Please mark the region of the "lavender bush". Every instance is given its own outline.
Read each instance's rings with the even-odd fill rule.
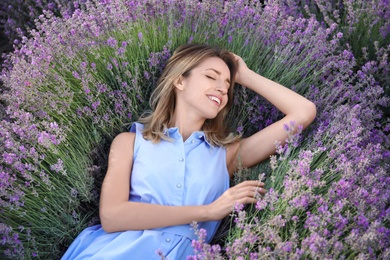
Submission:
[[[249,4],[245,1],[206,1],[96,0],[87,1],[70,16],[58,17],[49,10],[40,15],[29,38],[23,36],[22,43],[6,60],[1,78],[7,88],[1,100],[8,105],[0,126],[0,142],[3,149],[0,156],[0,233],[2,237],[0,248],[2,256],[8,258],[58,258],[79,232],[87,226],[98,222],[97,208],[100,183],[106,169],[106,158],[110,142],[117,133],[127,130],[130,122],[146,109],[149,95],[168,58],[176,47],[187,42],[201,42],[222,46],[242,56],[252,69],[293,89],[316,103],[319,114],[314,124],[302,133],[293,122],[284,128],[290,135],[284,147],[276,143],[278,154],[255,168],[238,172],[236,182],[249,178],[264,178],[269,192],[259,203],[246,209],[237,204],[230,231],[220,244],[204,244],[204,230],[197,230],[200,241],[194,241],[194,255],[189,259],[339,258],[384,259],[389,257],[389,181],[389,121],[382,119],[382,110],[389,105],[378,78],[385,70],[388,59],[385,46],[378,53],[382,63],[369,57],[362,63],[347,44],[342,28],[336,23],[325,25],[314,16],[308,17],[276,1],[269,1],[262,5]],[[245,135],[263,128],[282,116],[274,107],[245,88],[238,87],[230,120],[232,126]]]
[[[20,44],[22,37],[29,37],[29,32],[31,29],[35,29],[35,21],[44,10],[49,10],[58,16],[70,17],[75,9],[84,4],[85,0],[74,0],[70,1],[66,0],[2,0],[0,3],[0,64],[3,63],[7,53],[12,52],[15,44],[17,46]],[[5,110],[5,106],[4,102],[0,101],[0,118],[6,117]],[[2,95],[5,87],[2,81],[0,79],[0,95]]]
[[[329,27],[333,24],[337,24],[344,35],[346,42],[351,45],[351,48],[356,56],[363,58],[363,48],[365,48],[371,59],[375,59],[375,45],[378,44],[382,47],[387,45],[390,41],[390,4],[388,0],[355,1],[347,0],[333,0],[329,1],[321,0],[295,1],[283,0],[281,6],[288,13],[293,16],[306,17],[315,16],[318,21]]]
[[[390,52],[390,4],[389,0],[372,0],[368,1],[334,0],[329,1],[321,0],[296,1],[284,0],[281,5],[288,14],[297,17],[309,17],[314,16],[319,22],[329,27],[337,23],[338,31],[343,34],[343,45],[349,46],[356,59],[357,64],[356,69],[368,62],[375,63],[374,69],[371,72],[384,88],[387,95],[390,96],[390,67],[388,63],[388,56]],[[390,115],[390,109],[384,109],[388,118]]]
[[[4,35],[8,40],[11,47],[15,40],[19,41],[20,37],[28,35],[28,31],[35,28],[35,19],[42,14],[43,10],[48,10],[54,13],[58,16],[70,17],[73,11],[85,2],[84,0],[76,0],[72,1],[60,0],[39,0],[35,1],[17,0],[14,1],[10,0],[3,0],[0,4],[0,28],[4,31]]]

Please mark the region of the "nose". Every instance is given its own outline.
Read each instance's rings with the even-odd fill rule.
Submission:
[[[228,90],[224,87],[220,86],[217,86],[216,89],[217,91],[224,95],[225,94],[227,94]]]

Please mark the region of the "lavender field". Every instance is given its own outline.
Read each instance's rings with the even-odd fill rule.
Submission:
[[[195,229],[199,239],[193,242],[194,254],[190,259],[390,259],[390,83],[390,0],[293,0],[247,1],[145,0],[15,0],[4,0],[0,7],[0,16],[3,33],[12,44],[3,47],[0,93],[0,259],[58,259],[81,230],[90,225],[99,223],[98,212],[100,186],[106,170],[108,147],[116,134],[128,130],[129,125],[148,107],[149,96],[160,73],[175,48],[187,42],[206,43],[226,48],[240,55],[251,69],[305,96],[317,105],[317,118],[309,128],[303,131],[293,123],[284,129],[290,134],[285,146],[276,145],[277,154],[254,168],[239,170],[232,184],[248,179],[263,179],[269,192],[255,205],[244,207],[237,206],[234,213],[225,220],[223,229],[211,244],[204,243],[205,231]],[[235,100],[229,119],[233,130],[246,136],[267,126],[282,116],[273,106],[247,89],[238,85],[235,90]]]

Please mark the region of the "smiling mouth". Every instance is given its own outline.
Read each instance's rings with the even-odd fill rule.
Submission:
[[[208,96],[209,99],[215,102],[219,105],[221,104],[221,100],[218,98],[214,96]]]

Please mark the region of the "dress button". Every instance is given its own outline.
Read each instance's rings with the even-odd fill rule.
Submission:
[[[185,160],[182,158],[180,158],[179,161],[182,162]]]
[[[191,143],[195,143],[195,140],[192,140]]]
[[[170,238],[166,238],[165,240],[168,244],[171,240]]]
[[[177,188],[181,188],[183,186],[181,184],[177,184],[176,186]]]

